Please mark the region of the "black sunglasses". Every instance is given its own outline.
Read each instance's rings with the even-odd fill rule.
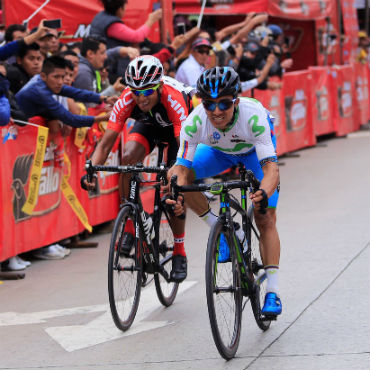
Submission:
[[[218,102],[203,100],[202,103],[205,109],[209,111],[214,112],[217,106],[218,106],[219,110],[221,111],[225,111],[231,108],[234,103],[235,103],[236,99],[229,100],[227,99],[223,99]]]
[[[203,54],[209,55],[209,50],[201,49],[202,50],[196,49],[196,51],[200,54],[205,55]]]

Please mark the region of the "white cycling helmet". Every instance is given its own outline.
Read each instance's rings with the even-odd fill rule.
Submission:
[[[141,89],[150,86],[158,84],[162,80],[163,76],[163,67],[160,61],[156,57],[149,55],[143,55],[132,60],[127,67],[125,74],[126,84],[134,89]]]

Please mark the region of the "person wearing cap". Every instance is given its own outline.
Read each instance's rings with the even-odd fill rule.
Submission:
[[[208,59],[209,54],[212,47],[209,41],[204,38],[198,37],[192,44],[192,50],[189,56],[180,66],[175,76],[177,80],[186,84],[190,86],[195,87],[198,79],[205,69],[205,65]]]
[[[369,49],[370,43],[369,38],[365,31],[359,31],[358,34],[359,42],[357,52],[357,58],[356,56],[357,61],[362,62],[360,63],[365,63],[369,61]]]

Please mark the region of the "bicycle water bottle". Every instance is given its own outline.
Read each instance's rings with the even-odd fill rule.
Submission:
[[[244,232],[240,226],[240,224],[238,223],[234,223],[235,234],[236,234],[240,242],[242,247],[242,252],[244,256],[247,253],[248,249],[248,242]]]

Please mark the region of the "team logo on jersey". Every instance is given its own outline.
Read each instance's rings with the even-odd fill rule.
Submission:
[[[248,124],[251,126],[252,130],[253,134],[254,132],[255,137],[257,137],[264,133],[265,129],[265,127],[261,125],[257,125],[259,120],[257,115],[254,115],[249,119]]]
[[[185,110],[183,106],[176,100],[171,98],[171,96],[169,93],[168,98],[169,103],[170,101],[171,106],[178,115],[179,115],[180,121],[184,121],[187,117],[185,113]]]
[[[194,137],[191,135],[196,133],[198,129],[197,124],[202,125],[202,122],[199,116],[197,115],[195,115],[193,119],[193,121],[192,125],[186,125],[184,129],[186,134],[192,138]]]
[[[221,135],[217,132],[212,132],[214,133],[209,136],[209,142],[212,144],[217,144],[219,139],[221,138]]]

